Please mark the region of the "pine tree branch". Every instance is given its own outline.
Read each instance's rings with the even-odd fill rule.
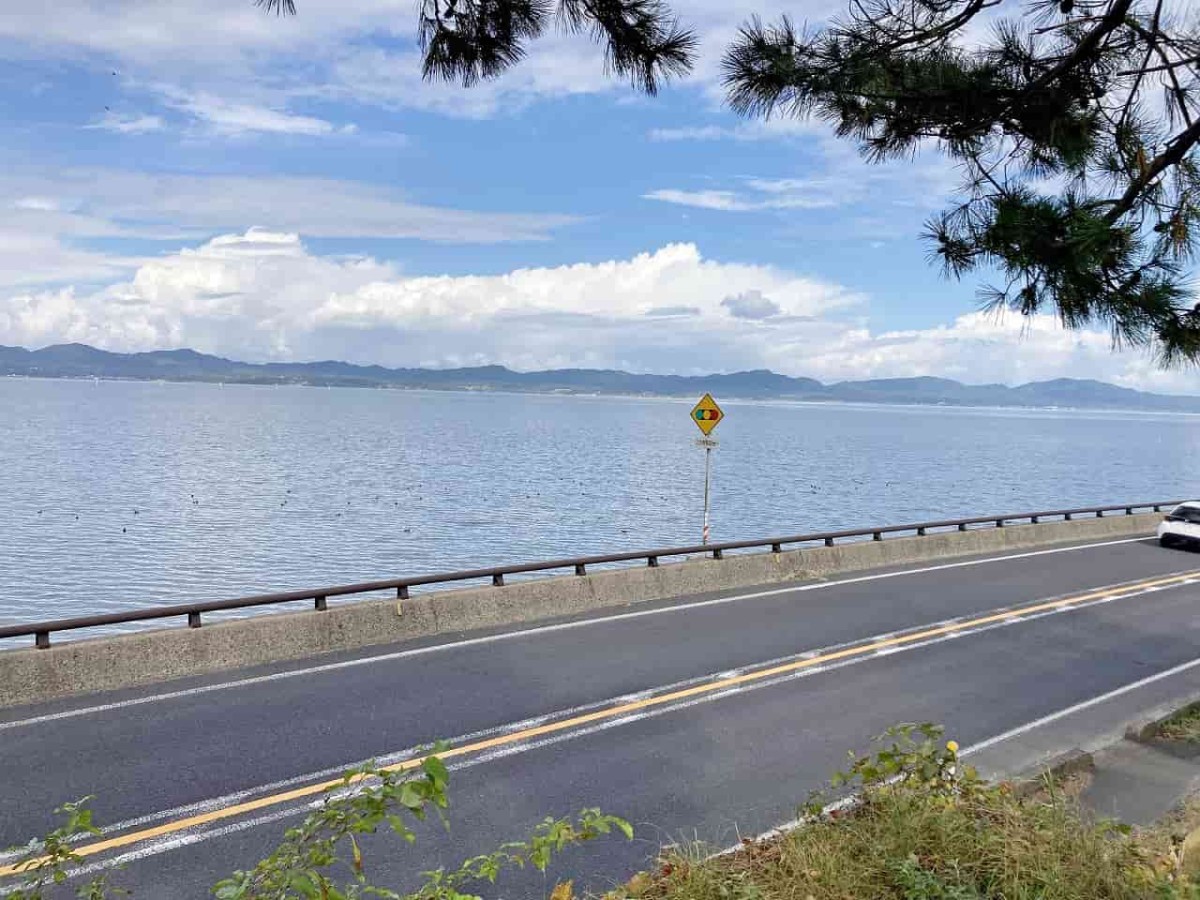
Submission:
[[[1187,154],[1200,140],[1200,120],[1175,137],[1166,150],[1147,165],[1145,171],[1131,183],[1121,197],[1112,202],[1115,206],[1105,215],[1108,221],[1113,224],[1133,208],[1140,194],[1161,174],[1167,169],[1181,162]]]
[[[264,9],[269,13],[273,13],[279,15],[296,15],[296,9],[294,0],[255,0],[255,5],[260,8]]]
[[[1127,121],[1137,97],[1141,83],[1147,71],[1147,66],[1154,52],[1154,45],[1149,41],[1140,67],[1137,71],[1134,83],[1130,89],[1120,118],[1117,124],[1118,129]],[[1157,0],[1151,23],[1150,30],[1154,33],[1158,32],[1163,0]]]
[[[901,38],[894,38],[890,44],[882,45],[881,50],[894,51],[915,44],[922,44],[943,39],[970,22],[974,17],[987,8],[999,5],[1004,0],[971,0],[967,7],[960,13],[936,27]],[[914,19],[909,26],[915,31],[917,27],[914,9]]]
[[[1200,62],[1200,54],[1186,58],[1168,62],[1155,66],[1151,67],[1144,65],[1137,69],[1119,71],[1115,74],[1122,77],[1132,75],[1141,75],[1168,71]],[[1148,52],[1149,56],[1154,53],[1154,49],[1152,47]]]
[[[1175,42],[1156,30],[1148,31],[1135,21],[1130,21],[1130,27],[1147,41],[1148,45],[1164,64],[1163,68],[1173,84],[1171,89],[1181,116],[1186,124],[1191,125],[1192,119],[1187,106],[1187,96],[1179,82],[1174,67],[1166,65],[1171,62],[1161,44],[1166,43],[1174,46]]]
[[[1097,50],[1102,40],[1126,22],[1127,15],[1133,4],[1133,0],[1116,0],[1098,24],[1081,39],[1070,54],[1066,55],[1058,64],[1026,86],[1022,93],[1036,91],[1059,79],[1063,75],[1080,64]]]

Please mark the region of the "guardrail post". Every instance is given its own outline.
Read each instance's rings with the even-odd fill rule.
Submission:
[[[317,611],[327,611],[327,596],[319,595],[314,598],[314,606]]]
[[[39,631],[35,633],[35,645],[37,649],[46,649],[50,648],[50,631]]]
[[[1070,513],[1065,513],[1064,516],[1064,521],[1072,521],[1072,514]]]
[[[654,568],[659,566],[658,556],[650,556],[646,558],[648,567]]]
[[[965,524],[959,524],[958,527],[958,531],[963,532],[967,531],[967,525]]]
[[[872,541],[882,541],[882,533],[878,531],[872,533]]]
[[[715,560],[720,560],[723,558],[723,554],[722,550],[718,549],[714,549],[712,552],[712,558]]]
[[[1125,514],[1128,516],[1134,515],[1132,507],[1126,507],[1125,510]]]
[[[995,523],[997,528],[1001,528],[1005,527],[1005,519],[997,519]]]
[[[1036,515],[1030,516],[1031,524],[1038,524],[1040,520],[1040,517]]]
[[[773,543],[771,546],[771,553],[782,553],[782,545],[779,543]]]
[[[499,587],[504,585],[504,578],[503,574],[496,574],[492,576],[492,582],[493,586]]]
[[[405,585],[397,587],[397,600],[404,600],[409,599],[409,588]]]
[[[917,536],[926,536],[927,531],[925,527],[923,526],[917,528],[916,533]]]
[[[1101,519],[1104,515],[1104,511],[1100,509],[1096,510],[1096,517]]]
[[[1156,503],[1153,507],[1153,511],[1157,513],[1161,511],[1160,505]]]
[[[574,569],[575,575],[580,576],[586,575],[586,568],[585,564],[580,563],[575,565]]]
[[[190,612],[187,614],[188,626],[190,628],[197,628],[201,627],[201,616],[200,612]]]
[[[828,537],[824,539],[824,544],[826,547],[830,547],[834,546],[834,539]]]

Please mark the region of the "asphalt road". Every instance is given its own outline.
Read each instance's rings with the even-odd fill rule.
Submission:
[[[1200,554],[1160,549],[1150,541],[1119,541],[861,574],[839,580],[692,598],[498,634],[475,634],[404,646],[0,713],[0,846],[18,845],[50,828],[56,804],[91,794],[97,820],[132,838],[126,846],[86,858],[88,867],[124,864],[115,881],[152,900],[209,896],[208,886],[235,868],[251,867],[297,818],[305,800],[274,801],[284,791],[317,783],[366,759],[392,760],[440,738],[467,749],[452,760],[450,832],[428,828],[411,849],[379,838],[366,842],[367,863],[380,882],[412,887],[413,873],[455,861],[526,833],[540,819],[595,805],[635,822],[636,841],[608,840],[572,852],[555,871],[599,887],[642,867],[661,845],[686,835],[722,846],[792,818],[799,803],[870,736],[899,721],[938,721],[966,747],[1200,658]],[[480,890],[486,897],[540,897],[554,883],[525,873]],[[237,814],[238,803],[268,797],[262,808]],[[219,817],[201,825],[193,817],[212,811]]]

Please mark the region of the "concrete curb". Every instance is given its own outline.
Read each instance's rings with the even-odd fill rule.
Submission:
[[[1190,700],[1181,704],[1177,702],[1156,707],[1129,723],[1125,730],[1125,740],[1148,745],[1153,745],[1163,724],[1176,715],[1200,705],[1200,690]],[[1193,878],[1200,876],[1200,827],[1193,829],[1185,835],[1178,845],[1179,858],[1181,869]]]
[[[1162,517],[1159,513],[975,529],[786,551],[728,555],[720,561],[707,558],[651,567],[626,568],[509,583],[505,585],[425,593],[402,601],[357,601],[319,611],[268,614],[196,628],[174,627],[112,637],[62,643],[45,650],[28,649],[0,651],[0,708],[157,683],[174,679],[440,635],[507,626],[646,602],[818,579],[860,571],[1093,540],[1117,539],[1151,534]]]
[[[1056,781],[1071,775],[1092,771],[1096,768],[1093,753],[1076,748],[1052,758],[1043,764],[1019,774],[1011,780],[1015,794],[1022,798],[1031,796],[1046,785],[1047,781]]]
[[[1072,749],[1026,769],[1009,779],[1020,796],[1027,796],[1045,784],[1046,778],[1057,779],[1082,772],[1094,771],[1095,765],[1094,753],[1117,744],[1122,739],[1138,743],[1150,744],[1154,741],[1162,724],[1177,714],[1200,704],[1200,690],[1184,701],[1176,700],[1155,706],[1130,721],[1120,730],[1124,737],[1101,742],[1087,750],[1078,748]]]
[[[1157,737],[1163,724],[1174,716],[1200,704],[1200,692],[1197,692],[1193,699],[1182,705],[1177,704],[1163,705],[1150,710],[1143,716],[1131,722],[1125,729],[1125,739],[1141,743],[1150,743]]]

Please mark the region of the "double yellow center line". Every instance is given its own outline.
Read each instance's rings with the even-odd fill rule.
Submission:
[[[957,632],[972,630],[995,623],[1093,602],[1137,595],[1152,590],[1177,586],[1200,579],[1200,569],[1189,572],[1094,590],[1086,593],[1009,609],[979,617],[951,622],[926,629],[890,637],[727,677],[720,677],[684,688],[503,734],[443,751],[437,754],[443,760],[474,754],[642,711],[821,666],[842,660],[874,654],[881,650],[915,644]],[[91,856],[295,801],[307,799],[346,785],[346,778],[336,778],[230,805],[80,846],[74,850],[79,857]],[[419,756],[381,767],[384,771],[397,772],[418,768],[426,757]],[[0,877],[9,876],[36,866],[41,859],[0,867]],[[350,779],[351,785],[369,776],[359,775]]]

